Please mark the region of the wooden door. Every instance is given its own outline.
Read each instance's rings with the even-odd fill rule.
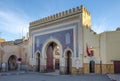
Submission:
[[[49,46],[46,53],[47,53],[47,70],[48,72],[53,71],[53,50],[52,46]]]
[[[120,73],[120,61],[114,61],[114,73]]]

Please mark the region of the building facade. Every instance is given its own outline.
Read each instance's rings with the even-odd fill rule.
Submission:
[[[10,56],[12,59],[17,58],[15,59],[22,58],[21,65],[24,66],[24,65],[28,66],[26,69],[31,69],[27,68],[30,67],[35,70],[33,71],[42,72],[52,72],[56,71],[60,74],[69,74],[98,73],[106,74],[107,73],[120,73],[118,66],[120,66],[120,49],[119,51],[120,45],[120,32],[118,28],[117,31],[114,31],[104,32],[100,34],[96,34],[91,28],[91,17],[90,13],[82,6],[67,10],[51,16],[46,17],[42,19],[31,22],[29,28],[29,39],[25,42],[15,45],[3,47],[0,48],[1,51],[1,59],[5,59],[0,61],[2,65],[2,63],[6,63],[8,69],[8,71],[11,66],[10,65]],[[16,64],[14,68],[18,67],[16,61],[17,60],[13,60]],[[4,55],[3,57],[2,55],[3,53]],[[3,44],[2,42],[1,45]]]
[[[91,28],[91,16],[89,12],[82,6],[80,7],[79,7],[67,10],[57,14],[50,16],[44,18],[30,23],[29,31],[30,33],[31,49],[31,58],[34,62],[33,61],[33,65],[36,64],[35,66],[38,67],[40,72],[48,72],[58,70],[62,74],[73,74],[92,73],[104,73],[102,74],[109,73],[114,73],[115,70],[114,65],[114,61],[112,60],[119,60],[120,58],[119,50],[114,46],[112,50],[112,46],[108,46],[113,44],[107,44],[109,43],[108,40],[111,41],[115,40],[104,35],[107,33],[105,32],[104,32],[100,34],[96,34]],[[112,33],[117,41],[117,43],[120,42],[119,37],[116,36],[120,36],[120,32],[119,31],[115,31],[113,32],[118,33],[114,35],[113,33]],[[88,49],[92,55],[93,56],[88,56],[87,51],[86,53],[88,47]],[[115,56],[114,55],[114,54],[110,52],[110,51],[114,52],[113,51],[115,48],[116,50]],[[119,58],[115,58],[111,57],[112,56],[117,57]],[[117,47],[119,48],[119,43]],[[39,57],[39,62],[38,59],[38,55]],[[106,50],[109,48],[110,50]],[[115,41],[112,43],[114,44]]]
[[[28,46],[28,41],[27,40],[23,41],[22,39],[17,39],[19,40],[12,41],[8,41],[0,43],[0,71],[11,71],[18,70],[18,64],[19,66],[18,59],[21,58],[22,58],[21,69],[27,70],[26,69],[28,68],[25,68],[25,65],[29,65],[29,61]]]
[[[40,54],[40,65],[36,65],[40,68],[40,71],[44,72],[48,72],[58,70],[62,74],[68,74],[72,73],[73,74],[79,71],[81,74],[83,71],[83,45],[84,47],[83,40],[83,26],[87,26],[88,28],[91,26],[90,19],[90,15],[88,11],[82,6],[80,7],[79,7],[72,9],[56,14],[52,16],[47,17],[37,21],[33,22],[30,23],[30,38],[32,42],[32,48],[31,46],[32,52],[32,57],[35,61],[36,58],[38,58],[38,54]]]

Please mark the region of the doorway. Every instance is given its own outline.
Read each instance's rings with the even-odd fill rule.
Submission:
[[[66,54],[66,74],[71,74],[71,70],[72,64],[71,55],[72,55],[71,51],[67,51]]]
[[[59,60],[60,56],[59,50],[60,50],[58,45],[56,45],[58,44],[54,42],[50,42],[47,47],[46,54],[47,57],[46,62],[46,68],[47,72],[52,72],[58,70],[59,70],[59,69],[60,65],[59,67],[60,64]]]
[[[17,57],[15,55],[11,55],[8,60],[8,70],[17,70]]]
[[[36,71],[39,72],[40,72],[40,55],[39,51],[36,55]]]
[[[94,73],[95,71],[95,61],[91,60],[89,65],[89,69],[90,73]]]
[[[118,74],[119,72],[120,74],[120,61],[114,61],[114,73]]]

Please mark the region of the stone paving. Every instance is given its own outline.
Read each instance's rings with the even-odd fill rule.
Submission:
[[[53,75],[42,73],[25,73],[21,74],[13,75],[4,76],[0,76],[0,81],[111,81],[107,76],[107,75],[92,74],[80,75]]]
[[[108,77],[113,81],[120,81],[120,74],[107,74]]]
[[[9,71],[5,72],[0,72],[0,76],[5,76],[14,75],[23,74],[27,73],[24,71]]]

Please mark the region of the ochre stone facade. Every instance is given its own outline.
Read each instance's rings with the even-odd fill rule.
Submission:
[[[112,64],[102,64],[101,67],[102,65],[102,69],[100,68],[100,64],[95,64],[95,72],[94,73],[98,74],[102,73],[103,74],[114,73],[114,65]],[[90,73],[89,68],[90,70],[89,65],[90,64],[84,64],[84,73],[86,74]]]

